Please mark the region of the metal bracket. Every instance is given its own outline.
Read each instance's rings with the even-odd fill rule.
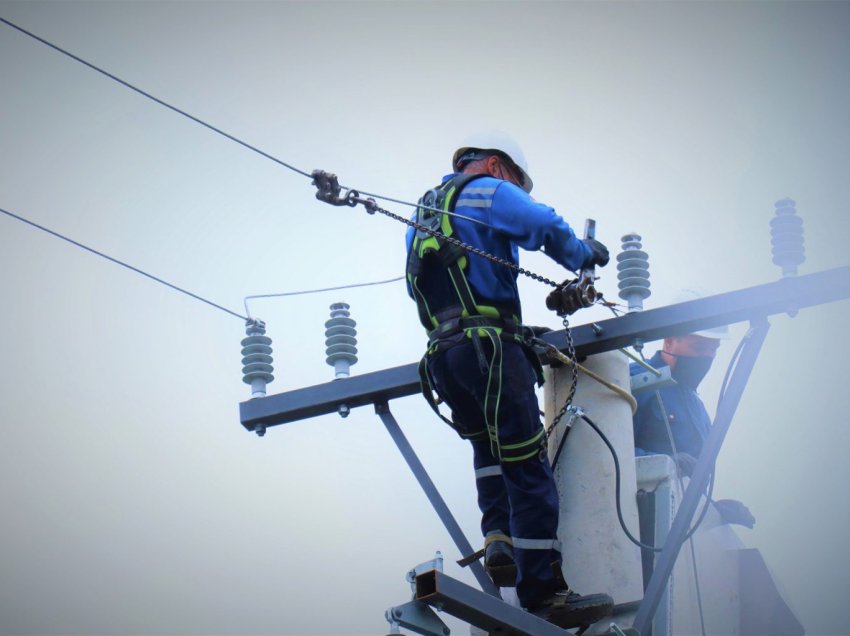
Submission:
[[[436,612],[423,602],[414,600],[407,603],[386,610],[385,617],[390,624],[392,634],[400,633],[397,628],[403,627],[423,636],[449,636],[451,630],[436,614]]]
[[[630,390],[633,395],[643,391],[651,389],[655,390],[676,384],[671,375],[671,370],[669,366],[664,366],[655,370],[655,372],[647,371],[631,376],[630,383]]]

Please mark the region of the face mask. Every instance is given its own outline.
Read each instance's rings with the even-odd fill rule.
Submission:
[[[695,390],[709,370],[713,362],[713,357],[705,356],[683,356],[664,351],[669,355],[676,357],[676,363],[671,372],[673,379],[678,383],[690,389]]]

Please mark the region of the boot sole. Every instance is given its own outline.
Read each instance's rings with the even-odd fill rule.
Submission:
[[[515,563],[511,564],[494,566],[485,566],[486,571],[497,587],[516,587],[517,569]]]
[[[605,594],[594,594],[571,600],[565,600],[563,604],[555,603],[544,610],[539,616],[551,623],[563,628],[573,628],[591,624],[611,615],[613,608],[613,599]]]

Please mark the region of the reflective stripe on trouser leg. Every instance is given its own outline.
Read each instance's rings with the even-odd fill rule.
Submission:
[[[486,466],[475,470],[475,474],[476,480],[481,479],[488,477],[498,476],[500,479],[502,474],[501,466],[497,464],[497,465]]]
[[[558,497],[548,460],[536,452],[533,457],[520,462],[502,462],[503,476],[510,506],[510,528],[514,543],[514,554],[518,569],[517,594],[523,607],[535,605],[554,591],[555,583],[552,564],[561,562],[560,547],[557,540],[558,506]]]
[[[513,537],[513,544],[518,548],[529,550],[555,550],[560,552],[561,548],[560,543],[557,539],[529,539],[518,537]]]
[[[509,534],[510,521],[508,500],[502,473],[502,468],[497,459],[493,457],[491,445],[488,437],[477,440],[472,440],[473,453],[479,510],[481,511],[481,527],[482,535],[486,536],[495,532]]]

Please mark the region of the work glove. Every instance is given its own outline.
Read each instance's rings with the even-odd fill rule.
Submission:
[[[532,332],[534,336],[538,338],[544,334],[552,331],[552,329],[548,327],[544,326],[538,326],[530,325],[532,326],[527,326]]]
[[[726,499],[713,502],[714,506],[720,514],[723,524],[735,524],[744,526],[752,529],[756,520],[746,505],[737,500]]]
[[[690,477],[692,474],[697,462],[696,457],[684,452],[678,452],[672,457],[682,475]]]
[[[597,266],[604,267],[609,261],[609,252],[606,246],[602,243],[592,238],[582,239],[584,243],[591,251],[591,257],[585,262],[584,267]]]

